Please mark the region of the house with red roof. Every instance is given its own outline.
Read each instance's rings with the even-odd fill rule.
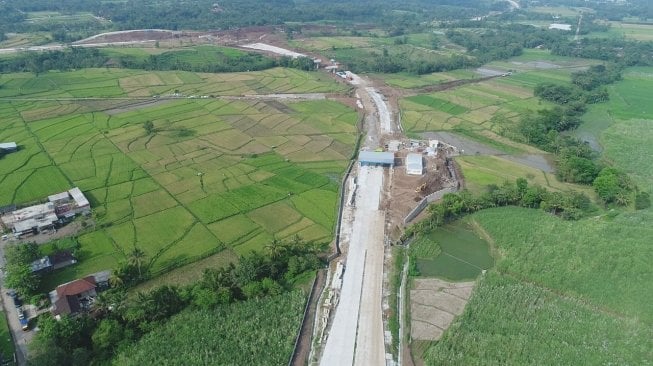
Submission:
[[[111,274],[111,271],[103,271],[58,286],[57,288],[49,293],[52,306],[51,311],[56,318],[63,315],[74,315],[89,310],[93,304],[98,293],[108,288],[108,280]]]

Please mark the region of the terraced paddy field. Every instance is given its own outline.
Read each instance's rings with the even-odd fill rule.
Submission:
[[[208,98],[163,100],[149,98],[134,100],[130,95],[178,93],[216,95],[296,92],[337,92],[343,90],[334,83],[325,83],[313,74],[283,69],[252,73],[224,74],[203,74],[180,72],[147,72],[94,69],[64,73],[1,75],[0,92],[4,98],[0,104],[0,140],[17,142],[21,150],[3,157],[0,167],[0,204],[26,203],[78,185],[91,200],[97,229],[80,235],[81,263],[56,274],[59,282],[117,265],[136,246],[145,252],[153,272],[181,265],[217,252],[229,258],[258,249],[274,237],[282,239],[297,235],[307,240],[328,241],[332,235],[339,179],[351,156],[356,137],[358,115],[353,109],[329,100],[294,102]],[[149,132],[143,127],[146,121],[154,126]]]
[[[515,126],[523,114],[551,107],[550,103],[541,100],[533,95],[533,90],[537,84],[542,82],[561,83],[569,83],[571,73],[585,68],[596,62],[552,55],[546,51],[538,50],[526,50],[523,55],[501,62],[493,62],[483,67],[501,73],[513,73],[508,76],[465,85],[440,92],[404,97],[399,102],[402,113],[402,123],[409,135],[432,131],[457,131],[482,142],[487,142],[502,150],[512,153],[514,149],[526,151],[530,148],[512,142],[503,136],[510,136]],[[437,79],[439,74],[431,74],[411,81],[407,79],[406,84],[418,85]],[[450,73],[443,73],[441,77],[449,81],[455,76]],[[458,80],[471,78],[463,74],[458,76]],[[396,83],[391,79],[387,79],[391,83]],[[479,73],[475,78],[481,77]]]

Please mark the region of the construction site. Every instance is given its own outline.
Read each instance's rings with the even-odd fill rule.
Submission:
[[[388,267],[392,262],[390,247],[400,235],[404,227],[420,216],[428,205],[448,193],[457,191],[461,186],[459,173],[452,158],[460,153],[457,148],[443,141],[409,139],[403,136],[397,116],[398,107],[365,79],[347,71],[347,82],[356,87],[357,104],[364,110],[364,136],[358,158],[344,182],[335,247],[336,256],[331,261],[322,293],[317,301],[311,334],[302,336],[312,339],[308,365],[396,365],[398,360],[391,350],[393,342],[387,321],[390,309]]]

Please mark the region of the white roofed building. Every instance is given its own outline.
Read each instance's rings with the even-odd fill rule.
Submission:
[[[48,202],[23,208],[6,213],[1,217],[2,223],[13,231],[16,236],[27,234],[38,233],[44,230],[54,228],[57,223],[64,223],[79,214],[89,215],[91,211],[90,203],[78,187],[76,187],[68,191],[48,196]]]
[[[412,153],[407,155],[406,160],[406,174],[411,175],[423,175],[423,161],[422,156],[423,155],[419,154]]]
[[[60,219],[56,216],[54,204],[50,203],[45,203],[16,210],[2,216],[2,221],[7,227],[11,228],[14,234],[19,235],[28,234],[37,232],[54,227],[55,223]]]
[[[16,143],[14,142],[6,142],[4,143],[0,143],[0,155],[7,153],[14,152],[18,150],[18,147]]]
[[[79,188],[75,187],[66,192],[59,193],[48,197],[48,200],[56,206],[55,211],[61,217],[71,218],[78,214],[82,214],[86,215],[90,213],[90,203]]]

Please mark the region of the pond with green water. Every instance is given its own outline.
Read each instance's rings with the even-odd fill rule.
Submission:
[[[484,270],[491,268],[495,264],[490,252],[488,243],[482,238],[464,221],[458,221],[436,229],[424,235],[410,246],[420,277],[438,277],[455,281],[474,279]]]

